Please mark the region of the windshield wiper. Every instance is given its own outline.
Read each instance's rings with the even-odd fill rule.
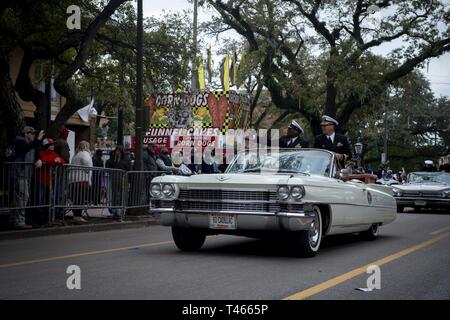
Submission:
[[[245,169],[242,171],[241,171],[242,173],[253,172],[259,172],[262,170],[259,168],[254,168],[252,169]]]
[[[293,170],[278,170],[278,172],[285,173],[303,174],[304,175],[309,176],[312,174],[305,172]]]

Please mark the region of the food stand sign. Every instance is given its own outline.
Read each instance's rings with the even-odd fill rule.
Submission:
[[[249,126],[249,116],[251,98],[250,94],[234,91],[209,91],[196,94],[184,93],[160,94],[146,98],[146,103],[150,118],[149,128],[143,139],[143,144],[154,143],[170,150],[176,146],[189,146],[205,148],[210,145],[229,148],[220,136],[239,129],[246,130]]]

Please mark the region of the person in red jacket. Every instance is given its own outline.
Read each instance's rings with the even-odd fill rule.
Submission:
[[[53,181],[54,173],[58,165],[64,165],[65,161],[59,154],[55,152],[55,146],[56,142],[50,138],[43,139],[42,148],[38,154],[42,164],[36,171],[35,175],[36,183],[36,200],[39,205],[48,205],[52,196]],[[37,211],[39,213],[36,220],[43,222],[48,219],[48,209],[42,209]]]

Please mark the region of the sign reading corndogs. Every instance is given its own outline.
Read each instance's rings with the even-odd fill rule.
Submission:
[[[246,93],[242,93],[234,91],[210,91],[196,94],[184,93],[162,94],[151,96],[146,99],[146,105],[149,111],[149,116],[150,120],[148,132],[144,137],[143,143],[146,144],[152,142],[168,148],[172,148],[181,142],[184,146],[206,147],[215,141],[219,141],[218,136],[227,134],[228,131],[238,129],[247,129],[248,126],[251,96]]]

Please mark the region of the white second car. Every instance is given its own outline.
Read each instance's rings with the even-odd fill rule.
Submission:
[[[157,177],[151,181],[152,212],[161,213],[161,224],[172,227],[173,239],[180,250],[197,250],[202,246],[207,235],[220,234],[228,234],[259,237],[272,233],[287,235],[296,255],[305,256],[315,256],[319,250],[322,236],[349,233],[360,233],[365,239],[374,239],[378,236],[379,226],[388,224],[396,219],[396,201],[391,195],[362,183],[347,181],[344,172],[338,172],[334,153],[325,150],[311,149],[289,150],[275,152],[263,153],[253,150],[239,153],[224,174],[195,175],[187,177],[169,175]]]

